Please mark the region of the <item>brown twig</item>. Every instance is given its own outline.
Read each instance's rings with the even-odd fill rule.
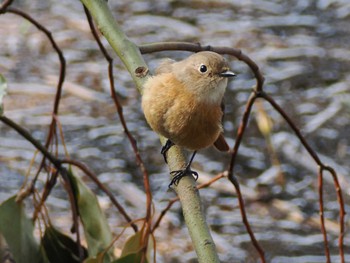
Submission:
[[[124,117],[123,110],[116,93],[115,89],[113,71],[113,60],[106,50],[101,42],[95,27],[93,23],[92,18],[87,8],[84,5],[84,8],[89,24],[92,33],[100,49],[108,63],[108,73],[110,84],[111,95],[114,102],[122,125],[125,133],[130,141],[132,147],[138,164],[142,172],[143,176],[144,185],[146,194],[146,230],[143,238],[144,250],[142,262],[145,260],[146,256],[148,241],[151,230],[152,216],[151,212],[152,202],[152,195],[150,186],[149,177],[138,149],[136,141],[130,132],[128,128]]]
[[[50,42],[52,46],[58,55],[60,63],[60,75],[59,80],[57,84],[57,89],[54,104],[53,111],[53,115],[57,115],[59,107],[62,90],[63,83],[65,78],[66,64],[65,57],[64,59],[63,53],[59,47],[58,46],[52,35],[51,31],[50,31],[44,26],[33,18],[33,17],[26,13],[18,9],[14,8],[8,8],[7,7],[6,12],[12,13],[20,16],[24,18],[35,26],[46,35]],[[51,140],[53,130],[55,127],[55,121],[53,117],[50,127],[50,131],[45,145],[46,147],[47,148]]]
[[[117,208],[119,212],[123,215],[125,219],[130,225],[134,230],[136,233],[138,230],[137,225],[133,223],[133,221],[127,213],[123,207],[122,207],[114,196],[112,192],[101,183],[93,172],[91,172],[89,168],[84,164],[78,161],[66,158],[65,158],[61,160],[62,165],[64,163],[70,164],[77,167],[84,172],[84,174],[88,176],[105,194],[109,197],[111,201]]]
[[[44,26],[28,14],[18,9],[14,8],[8,8],[4,11],[7,12],[12,13],[22,17],[37,27],[41,31],[46,35],[54,49],[57,53],[60,61],[60,76],[59,81],[57,85],[57,89],[53,111],[53,117],[51,122],[47,139],[45,144],[45,148],[48,148],[53,137],[55,133],[55,127],[56,122],[54,117],[58,112],[59,103],[61,95],[63,82],[65,75],[65,60],[62,52],[56,43],[52,36],[52,33]],[[42,199],[39,203],[39,205],[43,204],[45,200],[51,191],[55,184],[56,180],[55,178],[48,178],[42,197]],[[31,182],[26,195],[27,195],[33,192],[37,179],[41,171],[45,167],[45,163],[46,157],[44,155],[38,170],[36,174]],[[40,205],[34,212],[33,219],[35,220],[37,217],[37,212],[40,211]],[[54,177],[53,173],[50,177]],[[26,197],[23,194],[22,198]]]
[[[228,172],[227,171],[223,171],[225,172],[222,172],[218,174],[208,181],[201,184],[197,186],[197,189],[202,189],[208,187],[214,183],[215,182],[221,179],[222,178],[226,177],[228,176]]]
[[[154,233],[154,232],[159,226],[161,221],[167,212],[169,211],[173,204],[177,202],[178,200],[179,202],[179,197],[175,197],[175,198],[170,199],[167,205],[161,212],[158,218],[152,228],[152,231],[150,232]]]
[[[57,84],[57,89],[55,97],[54,105],[53,110],[53,116],[58,115],[58,109],[59,107],[62,90],[64,79],[65,79],[66,63],[65,59],[61,50],[58,46],[53,37],[51,32],[47,28],[37,21],[30,15],[18,9],[9,7],[4,11],[7,12],[12,13],[22,17],[34,25],[47,36],[52,46],[58,55],[60,63],[60,75],[59,80]],[[53,117],[50,126],[48,134],[45,145],[46,148],[48,148],[52,139],[56,125],[55,117]],[[33,190],[36,181],[39,175],[41,170],[45,164],[45,155],[42,161],[40,167],[31,183],[30,189]],[[12,1],[6,1],[11,2]]]
[[[129,223],[133,221],[131,219],[127,214],[121,205],[117,201],[112,194],[97,178],[85,165],[77,161],[69,159],[63,159],[61,160],[52,155],[44,146],[32,137],[30,133],[14,122],[10,119],[4,116],[0,116],[0,120],[15,130],[20,134],[27,140],[33,144],[53,165],[59,170],[64,162],[65,163],[71,164],[79,168],[96,183],[96,185],[108,195],[112,202]],[[48,196],[50,192],[48,190],[46,195],[42,197],[40,204],[44,204],[43,203]],[[131,225],[137,232],[137,226],[133,224]],[[50,180],[51,184],[50,186],[55,185]]]
[[[76,201],[73,194],[73,190],[68,177],[68,173],[66,169],[62,166],[62,162],[54,156],[39,142],[33,138],[29,132],[16,123],[4,116],[0,116],[0,121],[1,121],[10,127],[15,130],[23,137],[28,141],[33,144],[33,146],[41,152],[55,167],[58,170],[66,184],[67,193],[68,193],[72,209],[73,223],[76,230],[77,244],[80,259],[83,260],[83,251],[80,240],[79,224],[78,219],[78,209],[76,205]]]
[[[5,13],[7,8],[12,4],[13,0],[5,0],[0,6],[0,14]]]
[[[277,112],[281,114],[281,115],[284,119],[289,125],[297,136],[299,140],[300,140],[302,144],[308,152],[318,165],[322,166],[322,162],[320,160],[318,156],[313,150],[301,133],[289,116],[286,113],[273,99],[273,98],[264,92],[262,92],[258,94],[258,96],[263,98],[270,103]]]
[[[75,199],[73,187],[70,180],[68,175],[68,171],[63,167],[60,168],[60,173],[62,178],[65,183],[65,187],[69,198],[72,210],[72,218],[75,234],[76,232],[77,239],[76,243],[78,247],[79,255],[80,262],[82,262],[84,258],[84,254],[82,246],[80,241],[79,220],[78,221],[79,212],[77,204],[77,200]]]
[[[54,172],[50,178],[46,181],[43,192],[41,196],[40,200],[37,201],[38,204],[35,207],[35,209],[33,213],[33,221],[36,221],[37,218],[42,208],[42,207],[46,201],[57,181],[58,174],[56,173],[58,172]],[[33,185],[30,187],[34,187]]]
[[[233,56],[240,60],[245,62],[249,66],[253,73],[257,81],[256,88],[257,91],[261,91],[263,87],[264,78],[259,69],[258,65],[249,57],[243,53],[240,49],[236,49],[228,47],[215,47],[208,45],[203,47],[200,43],[177,42],[162,42],[160,43],[153,43],[139,46],[140,52],[143,54],[169,50],[174,50],[179,51],[179,50],[195,52],[204,51],[212,51],[221,54],[225,54]]]
[[[324,237],[325,253],[330,263],[329,248],[327,238],[327,234],[324,221],[323,214],[323,206],[322,183],[323,170],[328,170],[331,174],[333,178],[336,189],[339,206],[340,214],[339,222],[340,226],[340,231],[338,245],[339,243],[339,253],[341,258],[341,262],[345,262],[344,255],[344,247],[343,243],[344,235],[344,223],[345,211],[341,188],[338,181],[337,176],[335,172],[332,168],[327,166],[322,163],[317,154],[310,146],[294,123],[281,107],[268,95],[262,90],[256,89],[251,95],[246,105],[246,109],[243,115],[243,117],[237,133],[236,142],[233,149],[232,154],[229,170],[229,177],[230,181],[233,177],[233,174],[236,156],[246,127],[247,126],[252,106],[257,98],[262,98],[269,102],[277,112],[279,112],[292,129],[297,136],[304,147],[320,168],[319,182],[320,206],[321,226]],[[244,211],[241,206],[241,212]]]
[[[23,137],[28,141],[46,157],[57,169],[60,168],[61,164],[59,160],[49,152],[48,151],[40,142],[33,138],[31,134],[25,129],[10,119],[3,115],[1,116],[0,117],[0,121],[1,121],[16,131]]]
[[[246,104],[246,108],[243,115],[241,122],[238,128],[235,144],[232,151],[230,163],[228,173],[228,178],[234,186],[236,190],[239,203],[240,210],[243,222],[255,248],[258,252],[261,260],[261,262],[265,262],[264,252],[260,245],[257,241],[248,221],[245,210],[245,207],[242,195],[240,189],[239,184],[233,173],[237,154],[246,128],[247,126],[252,107],[257,97],[257,92],[252,92]]]
[[[293,122],[290,118],[285,112],[273,99],[273,98],[268,95],[264,92],[259,92],[258,96],[263,98],[271,104],[275,110],[281,114],[281,115],[289,125],[296,135],[304,147],[319,167],[320,171],[327,170],[332,175],[334,183],[336,189],[337,197],[339,205],[339,210],[340,216],[339,218],[340,230],[338,242],[339,248],[339,253],[341,258],[341,262],[343,263],[345,262],[344,253],[344,246],[343,242],[344,236],[344,222],[345,212],[344,203],[342,195],[342,191],[340,185],[338,181],[337,175],[333,168],[326,165],[320,160],[317,154],[311,147],[303,136],[300,131]],[[325,226],[323,221],[321,219],[322,231],[324,231],[324,235],[327,235]],[[325,241],[326,250],[325,252],[327,256],[328,242]],[[320,206],[323,202],[323,200],[320,200]],[[324,213],[321,210],[320,213]]]
[[[339,248],[339,252],[341,259],[341,263],[345,263],[344,249],[344,245],[345,225],[345,215],[346,215],[342,193],[341,187],[339,183],[337,175],[334,169],[333,168],[326,165],[322,166],[322,170],[324,170],[328,171],[331,175],[333,179],[339,205],[340,214],[339,217],[339,226],[340,224],[338,243]]]
[[[237,131],[236,140],[231,154],[231,158],[229,167],[228,172],[228,178],[232,177],[233,175],[236,157],[246,128],[248,124],[249,117],[252,109],[252,107],[257,97],[256,93],[252,92],[246,104],[246,107],[241,121]]]
[[[168,204],[161,212],[158,218],[152,228],[152,234],[159,226],[161,221],[167,212],[169,211],[173,204],[179,201],[179,197],[176,197],[170,200],[169,200]],[[222,178],[227,176],[227,172],[224,172],[220,173],[207,182],[201,184],[197,186],[197,189],[200,189],[208,187],[215,182]]]
[[[237,197],[239,202],[240,210],[243,222],[250,237],[253,244],[255,248],[258,252],[261,260],[261,262],[265,263],[266,262],[265,257],[265,253],[256,239],[254,234],[251,228],[245,211],[245,207],[243,198],[241,193],[239,184],[235,177],[232,175],[228,178],[235,187],[237,193]]]
[[[323,193],[323,170],[320,166],[319,168],[318,178],[319,198],[319,205],[320,213],[319,211],[320,217],[321,225],[321,229],[323,236],[324,242],[325,256],[326,254],[327,263],[331,263],[329,248],[327,236],[327,233],[325,225],[324,216],[324,212]]]

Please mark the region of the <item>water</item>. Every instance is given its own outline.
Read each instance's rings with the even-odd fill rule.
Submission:
[[[136,1],[110,2],[115,17],[130,38],[138,44],[161,41],[186,41],[239,48],[257,63],[266,77],[265,89],[284,109],[300,128],[307,140],[323,161],[336,169],[343,189],[346,209],[349,214],[349,161],[349,82],[350,52],[348,46],[349,40],[350,4],[346,0],[292,1],[277,1]],[[62,1],[58,4],[52,1],[34,1],[19,4],[20,8],[30,13],[52,31],[67,60],[67,74],[60,109],[60,122],[63,128],[65,142],[71,157],[86,163],[113,192],[134,218],[141,217],[145,202],[140,171],[137,167],[134,155],[117,116],[114,105],[109,95],[107,66],[91,35],[80,2]],[[249,219],[256,235],[265,250],[269,262],[321,262],[325,260],[318,216],[317,167],[281,117],[265,102],[262,107],[272,119],[273,129],[269,139],[273,146],[273,155],[268,148],[269,144],[257,127],[258,106],[255,108],[240,150],[235,171],[242,187]],[[18,17],[9,14],[0,16],[0,40],[0,71],[8,81],[9,93],[5,100],[5,115],[27,128],[37,139],[44,141],[48,128],[59,68],[57,56],[41,33]],[[155,207],[157,215],[174,194],[166,191],[169,181],[168,170],[159,153],[160,148],[157,136],[146,125],[140,107],[140,98],[131,79],[118,58],[114,56],[115,81],[129,129],[138,142],[141,155],[151,176]],[[237,201],[226,181],[222,179],[211,188],[200,191],[221,260],[225,262],[254,262],[258,261],[240,217]],[[16,192],[21,185],[34,155],[34,148],[14,131],[0,123],[0,169],[1,201]],[[194,262],[195,255],[177,203],[167,215],[156,235],[159,262]],[[252,75],[243,63],[227,57],[238,76],[229,86],[226,97],[225,135],[232,146],[245,104],[254,83]],[[330,247],[333,261],[338,262],[338,206],[331,177],[326,175],[325,204]],[[211,148],[198,153],[193,166],[201,173],[200,181],[227,168],[229,158]],[[64,191],[58,186],[47,202],[55,223],[67,232],[71,226],[69,208]],[[97,192],[112,225],[119,226],[125,224],[99,189],[86,178],[87,183]],[[188,56],[188,52],[163,52],[144,56],[152,70],[163,56],[178,59]],[[30,174],[34,175],[41,158],[37,157]],[[345,235],[345,245],[348,252],[349,236]],[[45,182],[44,174],[39,181]],[[65,154],[61,145],[60,154]]]

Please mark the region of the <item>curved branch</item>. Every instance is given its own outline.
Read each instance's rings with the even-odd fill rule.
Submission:
[[[57,169],[61,169],[61,162],[46,149],[42,144],[32,137],[32,135],[26,130],[16,123],[14,122],[10,119],[3,115],[1,116],[0,117],[0,121],[1,121],[10,127],[15,130],[23,137],[27,140],[47,158]]]
[[[148,227],[145,228],[145,233],[143,242],[144,246],[144,250],[143,257],[145,257],[148,244],[148,237],[150,236],[151,230],[152,216],[151,212],[152,204],[152,196],[148,174],[145,168],[144,163],[138,150],[137,146],[136,141],[128,129],[127,124],[124,117],[123,110],[118,98],[117,94],[115,90],[113,70],[113,60],[101,42],[96,29],[93,23],[91,15],[87,8],[84,5],[84,10],[92,33],[101,51],[108,63],[108,78],[109,76],[111,95],[113,100],[116,107],[119,118],[123,127],[124,131],[128,138],[132,147],[138,164],[142,172],[143,176],[144,183],[146,195],[146,223]],[[133,223],[131,225],[137,232],[137,226]],[[122,207],[119,204],[118,211],[124,211]],[[131,223],[131,219],[129,217],[127,222]]]
[[[112,202],[118,209],[119,211],[124,217],[128,223],[130,223],[134,230],[137,231],[137,226],[135,225],[130,217],[119,203],[114,197],[113,195],[98,179],[85,165],[77,161],[70,159],[58,159],[53,155],[38,141],[26,130],[10,119],[4,116],[0,116],[0,121],[1,121],[15,130],[22,136],[27,140],[47,158],[56,168],[60,173],[62,177],[68,186],[68,189],[72,190],[69,181],[66,168],[62,167],[62,164],[67,163],[75,166],[82,170],[86,175],[92,179],[101,190],[105,192]],[[39,204],[43,204],[48,196],[48,192],[45,197],[44,195]],[[77,212],[77,208],[72,206],[73,214],[73,218],[75,218],[74,213],[78,214]]]
[[[281,115],[291,128],[294,132],[302,144],[309,154],[314,160],[319,167],[320,171],[319,179],[320,187],[319,185],[320,201],[320,207],[321,219],[322,231],[325,238],[324,240],[325,244],[326,255],[329,255],[328,246],[327,235],[325,225],[324,227],[323,212],[322,179],[323,170],[327,170],[332,176],[336,190],[337,197],[339,205],[340,215],[339,219],[340,229],[339,237],[338,241],[339,249],[339,253],[341,258],[341,262],[345,262],[344,253],[344,246],[343,242],[344,236],[344,225],[345,211],[344,202],[340,185],[338,180],[337,175],[333,168],[326,165],[322,162],[315,151],[311,147],[306,140],[299,129],[296,126],[290,118],[280,106],[268,95],[264,92],[261,92],[256,95],[262,98],[269,102],[277,112]]]
[[[62,162],[54,156],[39,142],[33,138],[29,132],[11,120],[4,116],[0,116],[1,121],[15,130],[22,136],[31,143],[53,164],[62,177],[67,186],[67,192],[69,197],[72,210],[74,229],[76,230],[77,242],[78,249],[80,258],[83,259],[83,251],[80,240],[80,236],[78,216],[78,210],[76,201],[73,194],[73,190],[72,186],[68,177],[68,171],[62,166]],[[43,201],[40,202],[43,203]]]
[[[252,107],[257,97],[256,93],[252,92],[246,104],[246,106],[242,119],[238,128],[236,139],[232,152],[231,157],[228,176],[229,178],[233,176],[234,167],[237,154],[246,128],[248,124],[249,117],[252,109]]]
[[[318,181],[319,201],[319,207],[320,211],[319,213],[320,215],[321,229],[324,241],[325,255],[326,255],[327,263],[331,263],[329,247],[328,243],[326,227],[325,228],[324,211],[323,192],[323,171],[321,167],[319,169],[318,177]]]
[[[56,123],[56,119],[55,117],[58,113],[59,106],[61,97],[63,84],[65,77],[66,66],[66,62],[62,52],[58,46],[51,33],[47,28],[37,21],[30,15],[18,9],[14,8],[8,7],[12,1],[5,1],[2,6],[1,12],[6,12],[18,15],[25,19],[31,23],[44,33],[49,40],[52,46],[58,55],[60,63],[60,69],[59,80],[57,84],[57,88],[55,98],[53,110],[51,123],[49,127],[49,131],[46,139],[45,148],[48,148],[50,144],[55,133]],[[46,159],[44,155],[37,172],[31,183],[29,191],[33,191],[35,184],[40,173],[45,164]],[[51,190],[54,185],[48,183],[44,195],[48,194]],[[55,181],[52,177],[49,181]]]
[[[72,165],[77,167],[95,183],[110,199],[113,204],[117,207],[118,211],[122,214],[125,219],[131,226],[134,230],[136,233],[138,230],[137,225],[133,223],[133,221],[119,202],[117,201],[112,192],[101,183],[93,172],[90,171],[88,167],[84,164],[78,161],[66,158],[63,159],[59,161],[63,164],[64,163]]]
[[[232,48],[228,47],[214,47],[209,45],[203,46],[198,43],[176,42],[162,42],[158,43],[155,43],[140,45],[139,48],[142,54],[144,54],[162,51],[171,50],[175,50],[179,51],[179,50],[196,52],[203,51],[212,51],[221,54],[225,54],[233,56],[240,60],[244,62],[249,66],[253,73],[257,81],[256,86],[256,91],[262,91],[264,82],[264,78],[262,74],[259,69],[258,65],[249,57],[245,54],[239,49]]]
[[[5,11],[6,13],[6,9],[12,4],[13,0],[5,0],[2,4],[1,2],[0,9],[0,14],[4,13]]]
[[[66,63],[65,59],[61,50],[58,46],[55,40],[53,39],[52,34],[48,29],[37,21],[32,17],[26,13],[18,9],[14,8],[8,8],[7,7],[6,12],[12,13],[20,16],[24,18],[34,25],[47,36],[52,46],[58,55],[60,63],[60,75],[59,80],[57,85],[57,89],[54,103],[53,112],[53,116],[56,115],[58,114],[59,105],[62,92],[63,83],[65,78],[66,67]],[[52,120],[47,140],[45,146],[48,147],[51,141],[53,135],[53,131],[55,127],[55,121],[54,116]]]
[[[142,164],[141,169],[144,175],[145,186],[147,195],[147,213],[146,218],[150,218],[148,219],[151,220],[151,206],[152,198],[149,183],[147,172],[145,171],[142,159],[137,148],[136,141],[133,137],[128,128],[125,120],[122,107],[120,103],[115,89],[113,71],[113,59],[108,53],[101,42],[96,29],[93,23],[91,15],[84,5],[84,10],[92,33],[103,55],[108,63],[108,74],[110,85],[111,95],[116,107],[121,123],[134,151],[138,163]],[[114,202],[117,207],[131,225],[137,233],[137,226],[133,223],[131,219],[125,212],[122,206],[115,200],[110,201]],[[107,195],[114,199],[113,194],[109,195],[109,191],[107,192],[105,191]],[[92,173],[93,179],[96,179]],[[101,183],[100,186],[104,187]]]

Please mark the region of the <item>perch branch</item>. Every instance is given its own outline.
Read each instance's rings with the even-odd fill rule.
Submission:
[[[113,17],[107,5],[107,2],[102,0],[82,0],[82,2],[90,12],[98,28],[107,40],[123,62],[131,75],[139,90],[142,94],[142,87],[146,79],[148,73],[148,69],[145,63],[138,47],[127,38]],[[205,222],[205,216],[202,210],[199,196],[195,184],[194,180],[189,177],[182,179],[176,189],[177,193],[181,201],[185,220],[191,236],[195,249],[197,253],[199,262],[219,262],[214,243],[210,234],[209,229]],[[171,170],[176,170],[180,169],[186,165],[185,157],[182,151],[179,147],[172,147],[169,152],[169,166]],[[164,144],[164,137],[160,139]],[[150,226],[148,226],[151,231]]]
[[[238,197],[241,201],[239,203],[243,221],[250,236],[253,244],[258,252],[262,262],[265,262],[265,259],[263,250],[256,239],[248,221],[245,211],[243,199],[240,191],[238,182],[233,175],[233,169],[236,155],[246,127],[249,119],[251,109],[257,96],[263,89],[264,78],[255,62],[242,52],[241,50],[227,47],[221,47],[203,46],[198,43],[198,44],[182,42],[168,42],[164,43],[155,43],[143,45],[139,47],[142,54],[168,50],[181,50],[194,52],[205,51],[213,51],[222,54],[226,54],[234,56],[238,59],[245,62],[251,69],[256,79],[256,86],[247,104],[246,111],[238,131],[238,134],[232,155],[231,160],[228,177],[229,179],[236,189]]]

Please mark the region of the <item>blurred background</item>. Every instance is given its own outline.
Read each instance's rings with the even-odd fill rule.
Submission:
[[[272,96],[294,121],[323,162],[333,167],[337,171],[343,192],[346,212],[350,212],[349,144],[350,124],[350,4],[348,0],[228,1],[142,1],[108,1],[116,19],[130,39],[137,44],[166,41],[199,42],[204,45],[238,47],[258,64],[266,79],[265,91]],[[66,146],[71,157],[87,164],[103,183],[109,187],[133,218],[144,217],[145,198],[141,174],[136,164],[134,154],[124,133],[110,95],[107,65],[90,32],[83,8],[79,1],[36,1],[15,1],[14,6],[30,14],[52,32],[67,61],[67,68],[59,119],[63,129]],[[280,115],[266,103],[259,101],[255,105],[236,163],[235,174],[241,184],[249,220],[256,236],[265,250],[268,262],[325,262],[322,236],[319,223],[318,168]],[[60,67],[57,55],[44,35],[26,21],[12,14],[0,15],[0,72],[8,80],[8,94],[5,99],[5,115],[27,129],[39,140],[44,141],[48,130]],[[122,102],[128,127],[137,141],[140,152],[148,170],[153,190],[155,209],[157,216],[175,194],[168,191],[169,172],[159,152],[161,147],[157,136],[146,124],[140,106],[140,96],[124,66],[108,47],[115,60],[114,74],[117,91]],[[243,225],[232,186],[224,179],[200,191],[206,213],[222,262],[257,262],[258,258]],[[41,159],[39,155],[35,157],[34,147],[8,127],[0,122],[0,203],[17,192],[28,174],[32,179]],[[176,204],[167,215],[156,233],[158,262],[196,262],[192,245],[182,218],[180,205]],[[255,81],[246,65],[232,57],[226,57],[237,76],[229,85],[226,95],[225,135],[232,147],[246,103]],[[339,208],[331,175],[325,175],[325,211],[331,255],[334,262],[338,262],[338,222]],[[210,148],[198,153],[193,165],[200,175],[199,182],[204,182],[228,167],[230,157]],[[68,232],[71,225],[70,209],[65,190],[58,184],[48,199],[47,205],[55,225]],[[87,178],[82,178],[96,193],[115,233],[120,233],[125,223],[106,196]],[[173,51],[144,55],[152,72],[162,58],[182,59],[191,53]],[[349,247],[350,236],[345,234],[346,260],[350,261]],[[263,133],[260,125],[265,121],[272,127]],[[40,189],[47,178],[43,175],[36,186]],[[33,157],[37,161],[30,167]],[[61,145],[61,157],[64,152]]]

